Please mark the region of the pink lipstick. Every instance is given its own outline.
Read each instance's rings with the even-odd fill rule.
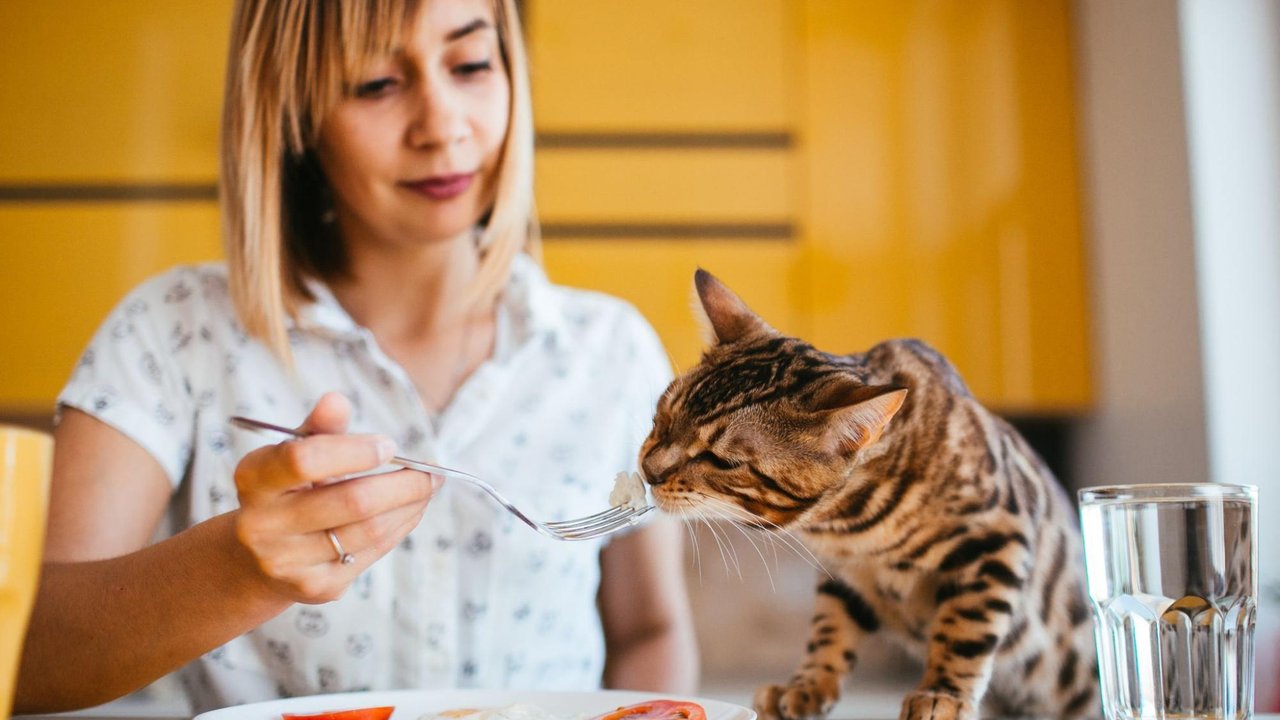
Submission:
[[[474,173],[465,173],[430,177],[423,180],[412,181],[401,183],[406,187],[436,200],[446,200],[460,195],[469,188],[475,177]]]

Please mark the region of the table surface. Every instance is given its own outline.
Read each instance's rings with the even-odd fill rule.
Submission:
[[[77,720],[191,720],[187,715],[82,715],[75,712],[64,712],[64,714],[54,715],[14,715],[12,720],[52,720],[59,719],[64,720],[70,717]],[[896,720],[889,717],[845,717],[835,715],[828,720]],[[1253,716],[1253,720],[1280,720],[1280,715],[1262,712]]]

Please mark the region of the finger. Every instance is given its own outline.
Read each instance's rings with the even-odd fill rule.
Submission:
[[[359,561],[370,562],[396,546],[419,522],[425,510],[424,505],[398,507],[387,512],[359,522],[332,529],[344,551],[353,555]],[[318,557],[327,562],[339,557],[325,530],[310,536],[324,539],[322,545],[328,549],[327,554],[322,550],[318,551]]]
[[[342,394],[335,392],[330,392],[324,394],[316,403],[302,424],[298,429],[307,434],[345,434],[349,422],[351,411],[350,401]]]
[[[317,531],[358,523],[402,507],[424,507],[435,493],[440,481],[432,476],[409,470],[368,475],[316,488],[289,498],[296,508],[292,515],[297,518],[297,525],[291,529],[297,532]]]
[[[334,477],[369,471],[386,463],[395,453],[394,442],[382,435],[317,435],[257,449],[245,456],[236,468],[235,479],[242,503],[247,499],[257,500],[304,488]]]

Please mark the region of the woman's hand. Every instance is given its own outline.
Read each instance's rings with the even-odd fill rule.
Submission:
[[[320,603],[338,599],[362,571],[398,544],[418,523],[441,479],[417,471],[401,470],[338,481],[344,476],[372,471],[394,456],[394,444],[385,436],[345,434],[350,412],[349,402],[341,395],[331,392],[320,399],[301,427],[308,437],[261,448],[246,455],[236,468],[235,479],[241,507],[235,525],[237,539],[248,551],[271,589],[299,603]],[[326,532],[332,528],[344,550],[355,558],[350,564],[342,564]]]

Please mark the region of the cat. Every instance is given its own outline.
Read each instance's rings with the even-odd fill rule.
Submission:
[[[1008,716],[1073,718],[1100,715],[1092,618],[1086,599],[1079,531],[1072,504],[1047,467],[1012,427],[980,405],[945,357],[918,340],[890,340],[857,355],[831,355],[773,329],[712,275],[699,269],[694,280],[710,342],[700,362],[672,382],[659,401],[652,430],[640,450],[641,469],[659,509],[677,515],[717,514],[745,525],[789,530],[823,563],[805,660],[785,684],[761,686],[753,701],[762,720],[814,720],[831,712],[864,638],[881,631],[897,640],[924,664],[923,680],[903,701],[901,718],[976,718],[981,710]]]

